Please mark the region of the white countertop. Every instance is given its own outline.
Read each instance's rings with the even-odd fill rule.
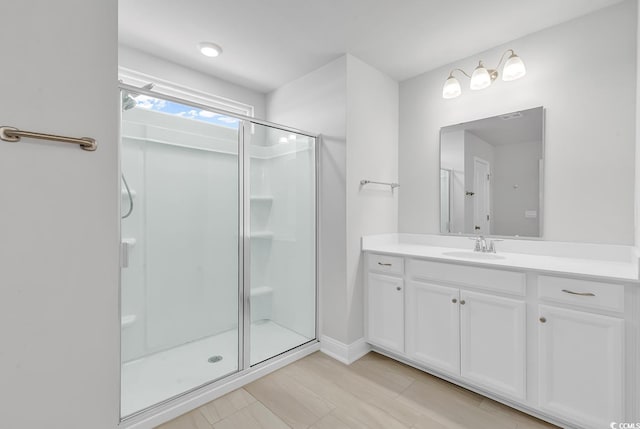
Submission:
[[[523,240],[507,240],[497,243],[497,254],[505,259],[477,259],[447,255],[452,252],[472,252],[474,243],[465,237],[413,234],[385,234],[381,235],[364,236],[361,243],[363,251],[415,257],[480,266],[540,271],[552,273],[596,277],[601,280],[606,280],[640,282],[637,248],[627,246],[552,242]]]

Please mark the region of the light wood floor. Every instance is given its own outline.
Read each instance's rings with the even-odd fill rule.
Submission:
[[[555,427],[486,398],[373,352],[349,366],[343,364],[317,351],[309,356],[161,426],[160,429],[270,429],[293,428],[330,429],[393,429],[397,428],[436,429],[446,428],[501,429],[538,429]]]

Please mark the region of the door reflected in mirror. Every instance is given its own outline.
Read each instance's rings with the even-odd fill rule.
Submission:
[[[440,229],[442,233],[527,237],[542,237],[542,214],[544,142],[544,107],[530,109],[445,127],[440,130]]]

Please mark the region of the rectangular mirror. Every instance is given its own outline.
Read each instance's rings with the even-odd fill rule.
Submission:
[[[445,127],[440,130],[440,195],[441,233],[469,235],[532,237],[542,237],[542,216],[544,140],[544,107],[539,107]]]

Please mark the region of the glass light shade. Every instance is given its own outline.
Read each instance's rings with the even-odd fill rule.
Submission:
[[[489,73],[485,67],[480,64],[474,71],[471,76],[470,89],[473,90],[478,90],[486,88],[491,85],[491,78]]]
[[[449,99],[457,97],[461,94],[461,87],[459,81],[455,77],[451,76],[446,80],[444,85],[442,95],[444,99]]]
[[[503,69],[502,78],[505,81],[510,81],[518,79],[522,77],[526,74],[526,69],[524,64],[522,60],[517,55],[513,54],[507,60]]]

